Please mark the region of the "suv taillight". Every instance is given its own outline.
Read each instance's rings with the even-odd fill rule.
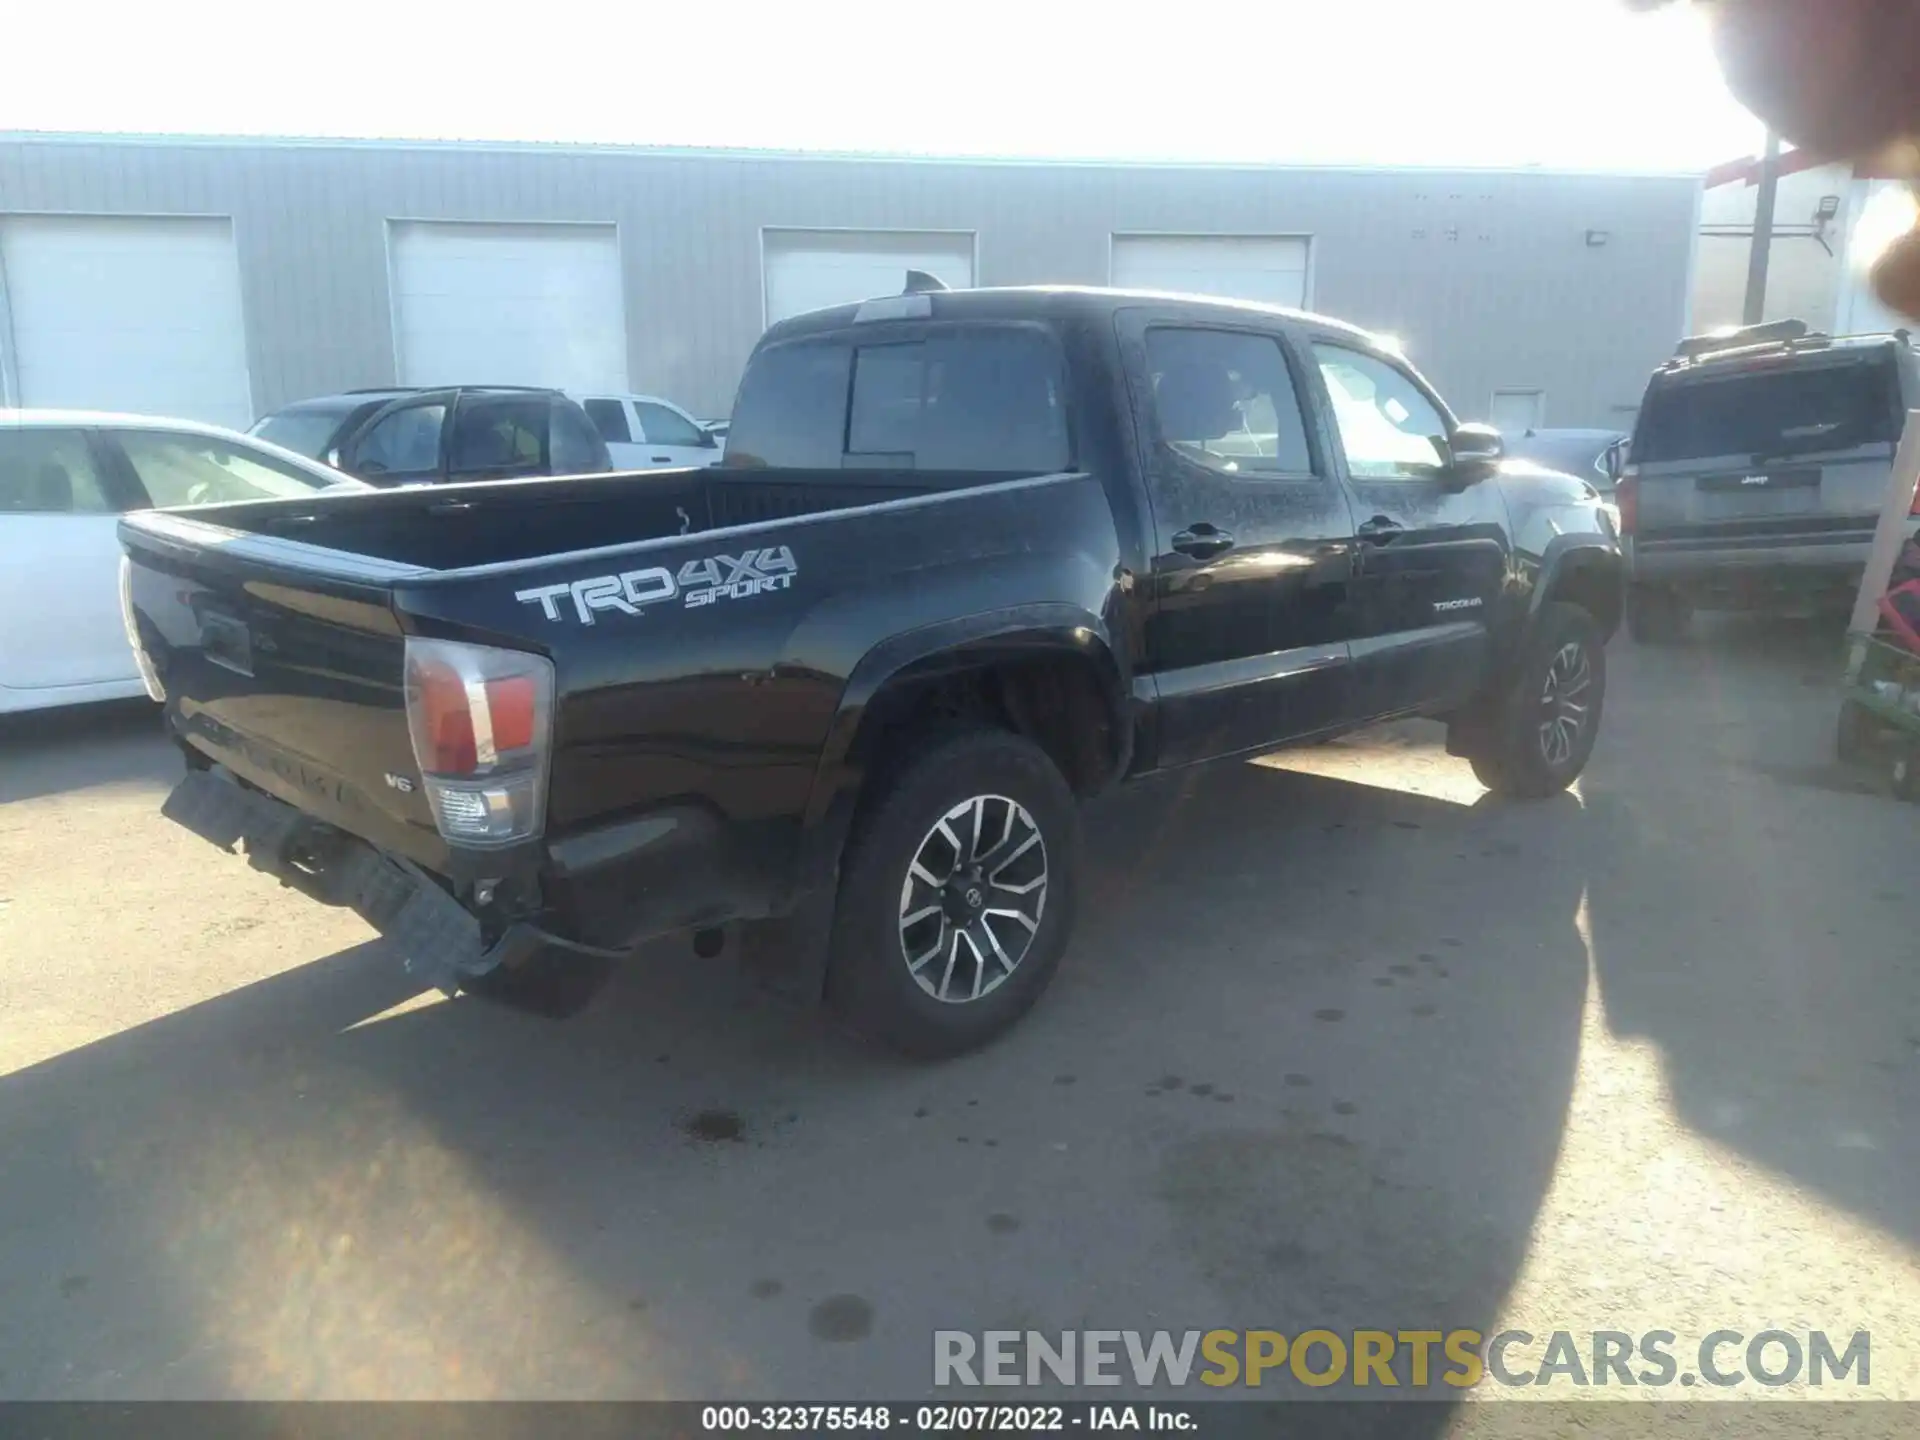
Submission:
[[[1637,525],[1637,495],[1639,476],[1636,467],[1628,466],[1623,471],[1615,487],[1614,499],[1619,515],[1620,530],[1623,537],[1634,535]]]
[[[481,847],[503,845],[537,836],[543,829],[554,688],[553,666],[546,658],[528,653],[446,641],[409,638],[405,646],[405,696],[410,737],[439,832],[449,843]]]

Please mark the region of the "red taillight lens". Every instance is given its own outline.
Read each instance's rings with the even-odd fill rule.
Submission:
[[[537,688],[534,677],[522,675],[487,680],[485,687],[495,748],[501,753],[523,750],[533,746],[536,730]]]
[[[1615,502],[1618,510],[1620,527],[1623,536],[1629,536],[1635,533],[1637,522],[1637,493],[1639,481],[1636,475],[1623,475],[1615,487]]]
[[[477,845],[508,844],[538,833],[542,826],[554,683],[552,665],[543,656],[437,640],[409,639],[406,643],[405,690],[410,736],[438,828],[449,842]]]
[[[408,709],[416,718],[417,759],[425,773],[459,776],[471,775],[478,767],[477,745],[472,713],[465,682],[453,667],[439,660],[409,657]]]

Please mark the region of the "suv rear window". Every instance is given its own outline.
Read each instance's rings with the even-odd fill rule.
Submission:
[[[260,420],[250,429],[249,434],[308,458],[321,459],[355,406],[343,405],[336,407],[305,407],[284,410]]]
[[[1049,336],[1031,331],[983,328],[920,340],[888,341],[852,347],[843,342],[793,344],[769,349],[751,363],[742,383],[724,463],[735,465],[775,465],[799,468],[899,468],[966,473],[1028,475],[1064,470],[1071,462],[1060,354]]]
[[[1764,459],[1898,441],[1900,426],[1896,368],[1888,360],[1751,371],[1725,377],[1655,385],[1646,396],[1630,453],[1636,462],[1676,461],[1725,456]]]

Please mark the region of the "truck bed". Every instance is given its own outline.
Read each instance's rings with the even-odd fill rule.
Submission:
[[[456,886],[516,875],[595,922],[583,941],[609,943],[766,911],[787,881],[821,757],[858,665],[877,645],[923,626],[1012,605],[1066,607],[1097,617],[1112,584],[1113,520],[1102,480],[1082,473],[1007,480],[898,471],[867,472],[674,472],[476,484],[143,513],[122,521],[128,615],[165,691],[168,723],[193,766],[219,765],[253,788]],[[476,851],[444,842],[422,791],[405,713],[405,646],[413,636],[544,653],[555,667],[554,726],[543,835],[518,849]]]

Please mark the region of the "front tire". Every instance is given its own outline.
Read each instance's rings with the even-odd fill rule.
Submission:
[[[1034,1004],[1053,978],[1073,926],[1080,864],[1079,818],[1073,795],[1052,760],[1033,742],[1003,731],[980,729],[933,741],[892,774],[862,813],[850,843],[833,924],[827,991],[829,1003],[854,1028],[878,1042],[921,1059],[948,1056],[981,1046],[1005,1031]]]
[[[1508,691],[1493,714],[1482,746],[1470,757],[1474,774],[1490,791],[1519,798],[1541,798],[1566,789],[1584,771],[1598,734],[1605,696],[1606,658],[1603,639],[1594,618],[1580,606],[1554,601],[1544,608],[1518,659]]]
[[[1633,640],[1641,644],[1672,643],[1684,638],[1691,621],[1693,607],[1684,596],[1667,587],[1645,584],[1630,586],[1626,609],[1627,628]]]

